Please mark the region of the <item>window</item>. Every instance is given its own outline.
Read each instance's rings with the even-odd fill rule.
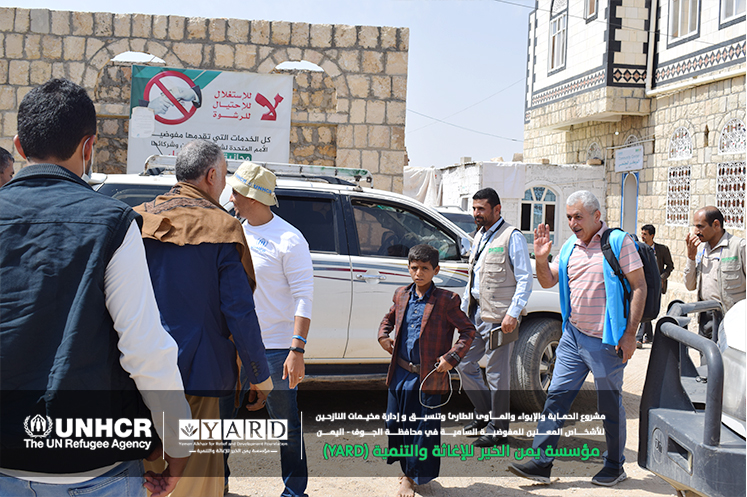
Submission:
[[[550,238],[554,243],[555,219],[556,205],[557,199],[556,194],[548,188],[544,187],[534,187],[526,190],[521,206],[521,230],[530,245],[534,243],[534,230],[539,224],[549,224]]]
[[[153,200],[158,196],[170,191],[172,185],[159,184],[147,185],[107,183],[100,186],[97,191],[105,195],[110,196],[123,202],[132,207],[137,206],[145,202],[149,202]]]
[[[747,1],[745,0],[721,0],[721,21],[724,22],[745,14],[745,8]]]
[[[670,34],[672,39],[682,38],[696,32],[698,27],[698,0],[671,0],[670,6],[671,20]]]
[[[691,166],[682,166],[670,167],[668,171],[667,197],[666,216],[666,224],[676,226],[687,226],[689,221],[690,199],[690,182]]]
[[[562,15],[551,20],[551,39],[550,62],[550,69],[554,70],[562,68],[565,64],[566,42],[566,28],[567,16],[564,12]]]
[[[669,160],[683,160],[692,158],[693,150],[692,140],[689,132],[685,127],[680,127],[675,130],[670,139],[668,156]]]
[[[279,206],[272,208],[273,212],[299,230],[307,241],[311,252],[339,253],[339,244],[335,229],[336,223],[334,205],[331,199],[289,197],[278,195]]]
[[[745,161],[718,163],[717,192],[717,206],[724,216],[724,223],[725,227],[743,229],[744,225],[745,199]]]
[[[589,19],[596,16],[597,10],[597,0],[585,0],[585,19]]]
[[[745,123],[739,119],[732,119],[725,124],[721,131],[719,140],[718,151],[719,155],[730,154],[737,154],[744,153],[746,149],[745,142],[746,133],[745,128]]]
[[[428,244],[439,250],[440,258],[444,260],[461,260],[460,253],[456,242],[451,236],[440,229],[429,220],[400,206],[387,205],[365,200],[353,200],[352,204],[355,218],[360,255],[365,256],[377,256],[406,258],[411,247],[420,244]]]

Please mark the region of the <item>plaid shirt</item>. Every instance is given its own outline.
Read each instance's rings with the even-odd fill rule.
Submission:
[[[475,331],[474,325],[460,308],[461,300],[457,294],[444,289],[434,288],[423,313],[419,343],[419,349],[421,362],[420,381],[432,370],[439,357],[443,356],[452,366],[456,366],[468,351],[474,337]],[[378,339],[389,337],[396,329],[393,358],[388,371],[386,383],[390,385],[397,365],[396,358],[402,345],[402,337],[406,334],[401,329],[410,295],[412,284],[396,290],[393,299],[394,304],[382,320],[378,333]],[[444,393],[448,391],[447,374],[435,373],[428,378],[427,384],[422,386],[425,393]],[[459,339],[453,345],[453,334],[455,327],[459,332]]]

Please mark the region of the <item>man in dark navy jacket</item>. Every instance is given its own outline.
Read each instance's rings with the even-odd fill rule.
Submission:
[[[94,192],[81,177],[91,167],[96,136],[96,115],[94,105],[84,89],[68,80],[54,79],[28,92],[18,108],[18,134],[14,140],[17,151],[29,164],[0,190],[0,495],[26,496],[47,495],[68,495],[144,497],[142,458],[163,451],[151,440],[113,434],[113,427],[139,422],[154,426],[162,440],[170,467],[156,479],[151,474],[147,484],[155,496],[167,494],[174,488],[186,464],[191,446],[178,443],[179,420],[191,418],[177,366],[177,345],[161,326],[139,230],[140,216],[122,202]],[[64,427],[77,420],[95,422],[103,429],[93,434],[66,432]],[[60,446],[71,441],[82,444],[99,443],[98,448]],[[114,441],[140,444],[127,450],[113,446]]]
[[[248,375],[249,382],[260,397],[260,405],[273,387],[253,301],[254,275],[250,253],[240,222],[223,209],[217,201],[226,184],[226,161],[219,146],[212,142],[197,139],[184,146],[176,157],[176,174],[178,182],[168,193],[136,208],[143,216],[143,236],[153,285],[165,328],[175,339],[179,347],[179,366],[194,419],[220,419],[219,398],[234,390],[237,380],[237,351]],[[207,451],[198,445],[185,471],[190,485],[181,484],[172,495],[219,497],[224,492],[222,444],[219,438]]]

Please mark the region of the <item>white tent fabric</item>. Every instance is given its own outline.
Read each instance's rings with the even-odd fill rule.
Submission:
[[[441,182],[442,172],[434,167],[430,167],[422,168],[418,167],[406,166],[403,170],[404,183],[403,188],[403,194],[411,197],[429,206],[433,207],[441,205]]]
[[[494,163],[484,162],[482,174],[482,187],[492,187],[499,191],[501,197],[510,198],[523,198],[525,189],[526,164],[522,163]]]

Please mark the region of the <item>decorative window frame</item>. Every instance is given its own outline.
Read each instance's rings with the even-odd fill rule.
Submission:
[[[550,205],[554,206],[554,212],[552,222],[552,228],[550,232],[551,240],[556,243],[560,228],[558,224],[559,208],[558,210],[560,196],[556,188],[551,187],[546,184],[537,184],[535,185],[527,185],[524,195],[520,201],[519,212],[519,226],[520,230],[527,240],[528,244],[531,246],[533,242],[534,230],[534,205],[542,205],[541,219],[543,224],[547,222],[547,210],[546,206]],[[529,217],[529,230],[523,230],[524,225],[523,220],[523,205],[530,205]],[[542,189],[540,200],[536,198],[538,189]],[[555,200],[547,200],[548,194],[552,194]],[[531,197],[527,199],[527,194]]]
[[[594,141],[588,146],[586,153],[586,161],[591,159],[595,159],[604,160],[604,151],[602,147],[597,143],[599,142]]]
[[[747,151],[747,128],[743,119],[737,118],[733,118],[725,122],[719,131],[718,142],[718,155],[743,154]]]
[[[667,48],[672,48],[692,40],[699,38],[701,23],[700,14],[702,10],[701,5],[701,0],[695,0],[696,4],[696,9],[697,21],[695,31],[690,31],[684,35],[679,35],[676,37],[672,37],[674,17],[673,13],[674,7],[673,5],[675,0],[669,0],[668,5],[669,23],[667,41]],[[690,0],[677,0],[681,2],[684,1],[692,1]]]
[[[624,144],[626,146],[630,146],[638,144],[640,140],[636,134],[631,134],[625,139]]]
[[[553,0],[548,29],[549,40],[548,41],[548,76],[558,73],[566,68],[567,60],[568,34],[568,0]],[[562,34],[558,36],[561,47],[558,48],[561,59],[557,66],[552,66],[555,62],[555,54],[553,50],[553,43],[555,36],[553,32],[553,24],[563,22]]]
[[[724,217],[724,227],[729,228],[745,229],[745,160],[740,161],[726,162],[717,164],[717,192],[716,196],[717,200],[716,204],[718,208],[722,213]]]
[[[674,131],[670,137],[668,145],[668,161],[687,160],[692,159],[694,146],[691,133],[687,127],[683,126],[679,126]]]
[[[737,0],[719,0],[719,30],[720,30],[741,22],[744,22],[746,18],[746,12],[742,12],[741,14],[736,14],[731,17],[724,19],[724,4],[729,1],[736,3]]]
[[[683,165],[681,166],[672,166],[668,168],[666,210],[666,225],[671,226],[689,226],[689,220],[691,193],[691,165]]]

